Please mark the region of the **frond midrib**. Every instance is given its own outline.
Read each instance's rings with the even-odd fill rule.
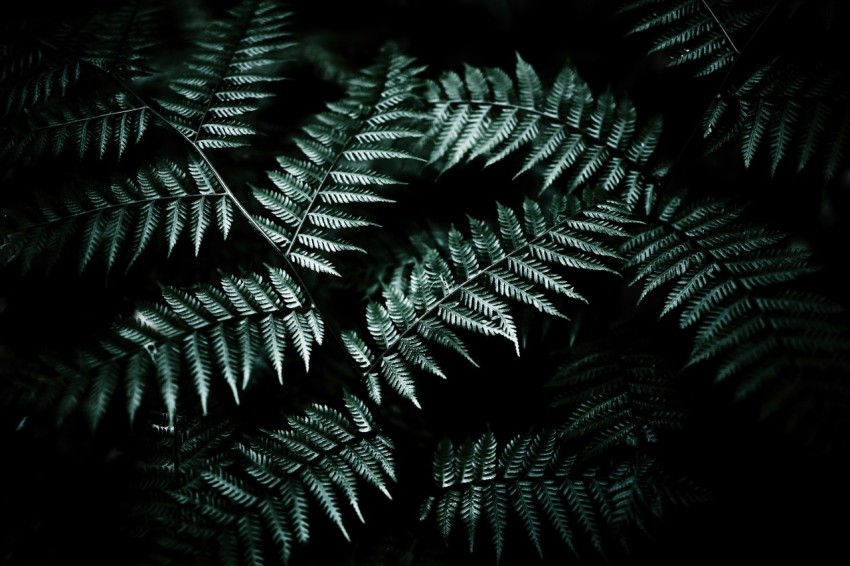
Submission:
[[[227,192],[215,192],[211,193],[191,193],[180,195],[164,195],[152,198],[136,199],[123,203],[118,203],[83,211],[78,213],[73,213],[62,216],[54,220],[50,220],[28,225],[11,232],[8,234],[18,234],[51,226],[62,223],[71,222],[77,219],[92,215],[119,209],[144,206],[151,203],[175,200],[215,197],[227,197]]]

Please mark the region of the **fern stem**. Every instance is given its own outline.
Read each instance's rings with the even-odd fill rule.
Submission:
[[[728,33],[718,17],[713,10],[706,0],[701,0],[702,4],[710,14],[724,35],[726,39],[736,54],[740,55],[741,53]]]
[[[90,121],[140,111],[149,110],[149,106],[146,105],[142,106],[118,111],[106,112],[97,115],[50,124],[50,125],[33,128],[32,131],[40,131],[68,126],[68,125],[77,123]]]
[[[449,106],[459,106],[464,105],[477,108],[482,107],[516,111],[534,115],[560,125],[567,129],[574,135],[579,135],[582,139],[590,141],[592,144],[605,146],[609,153],[615,157],[619,157],[630,163],[636,168],[642,168],[645,164],[638,163],[628,157],[628,152],[619,148],[614,148],[608,145],[601,139],[589,134],[582,128],[575,127],[565,122],[561,117],[556,114],[552,114],[535,108],[502,102],[477,102],[471,101],[455,101],[449,102]],[[660,180],[660,176],[651,172],[648,178],[654,180]]]
[[[712,98],[721,98],[726,88],[732,77],[734,71],[743,55],[769,19],[775,11],[781,0],[777,0],[747,40],[740,51],[735,50],[737,54]],[[671,164],[664,182],[665,187],[671,183],[673,177],[670,173],[679,165],[683,159],[685,154],[692,144],[697,132],[701,130],[706,117],[710,111],[712,106],[711,102],[709,102],[696,124],[682,145],[676,157]]]

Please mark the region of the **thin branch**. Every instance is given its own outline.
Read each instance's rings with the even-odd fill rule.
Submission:
[[[706,0],[701,0],[702,5],[706,8],[726,38],[726,39],[736,54],[740,55],[741,53],[717,16]]]

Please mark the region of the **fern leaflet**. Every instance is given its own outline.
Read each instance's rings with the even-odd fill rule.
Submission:
[[[607,191],[636,191],[635,187],[660,175],[660,171],[651,171],[647,164],[655,148],[661,128],[660,120],[654,118],[639,127],[635,110],[628,100],[617,102],[609,91],[594,99],[588,85],[580,79],[572,66],[565,66],[547,92],[532,66],[517,56],[516,82],[501,69],[466,67],[463,79],[455,72],[446,73],[436,82],[429,82],[428,98],[432,106],[432,126],[428,136],[434,143],[430,159],[445,170],[463,161],[471,161],[479,156],[486,157],[485,165],[491,165],[526,147],[526,155],[518,175],[529,170],[539,171],[543,178],[541,192],[564,175],[568,192],[586,184],[598,185]]]
[[[79,234],[79,270],[84,270],[98,251],[102,251],[109,269],[125,254],[127,269],[151,243],[156,233],[162,233],[167,242],[169,255],[181,236],[188,235],[197,254],[209,226],[217,225],[224,239],[228,235],[233,217],[232,204],[226,193],[220,191],[205,163],[191,158],[188,167],[191,179],[183,172],[183,168],[170,161],[141,168],[134,178],[123,178],[103,186],[92,185],[80,190],[66,192],[61,199],[39,199],[37,211],[28,206],[8,211],[0,229],[0,263],[6,264],[19,257],[24,272],[28,271],[35,257],[44,257],[48,267],[58,259],[74,233]]]
[[[633,12],[639,21],[631,27],[631,33],[650,33],[654,35],[653,46],[649,53],[660,52],[666,53],[666,63],[668,67],[684,66],[693,67],[695,76],[708,76],[729,67],[742,50],[736,43],[736,37],[747,38],[777,3],[772,0],[630,0],[620,9],[621,13]]]
[[[822,298],[804,293],[784,291],[781,286],[813,271],[807,253],[784,245],[782,233],[736,221],[743,211],[721,201],[710,200],[682,209],[676,201],[663,208],[658,215],[659,221],[637,234],[621,248],[635,274],[630,284],[642,286],[641,299],[664,285],[668,288],[661,315],[679,311],[679,326],[684,328],[693,326],[697,328],[693,349],[688,359],[689,365],[720,356],[717,381],[737,377],[737,396],[742,397],[781,377],[803,377],[813,369],[828,370],[846,366],[847,332],[837,315],[837,309]]]
[[[65,30],[60,30],[60,34],[72,36],[70,42],[81,45],[80,59],[95,66],[107,73],[130,79],[151,74],[145,52],[160,43],[158,29],[163,23],[160,18],[161,8],[156,2],[143,2],[139,0],[132,0],[111,11],[98,14],[81,27],[68,25]]]
[[[285,23],[290,15],[274,2],[251,0],[243,0],[229,12],[230,19],[214,21],[206,29],[191,60],[186,66],[182,76],[169,85],[177,95],[159,101],[165,110],[166,119],[188,139],[202,149],[245,146],[247,137],[256,134],[255,128],[242,119],[244,115],[257,109],[262,99],[272,95],[267,88],[269,82],[276,80],[275,65],[280,62],[283,52],[291,46]]]
[[[47,103],[38,107],[38,111],[27,115],[21,120],[14,121],[5,126],[4,140],[0,146],[0,160],[11,162],[33,161],[46,154],[55,157],[62,153],[74,152],[81,159],[91,154],[101,159],[108,154],[120,159],[128,146],[137,144],[145,133],[150,119],[150,113],[147,106],[139,103],[122,93],[116,93],[110,96],[98,96],[91,102],[71,105],[58,102],[54,104]]]
[[[630,531],[637,528],[646,530],[665,504],[685,504],[701,501],[705,495],[685,482],[668,478],[654,458],[643,458],[640,463],[627,459],[609,469],[600,466],[581,469],[563,447],[559,434],[545,431],[513,437],[500,451],[493,434],[487,433],[474,442],[469,440],[456,448],[446,439],[440,443],[434,455],[433,476],[438,495],[429,497],[423,502],[420,517],[427,518],[433,516],[447,542],[453,530],[465,530],[471,553],[476,539],[486,527],[498,561],[504,547],[508,527],[512,521],[517,521],[542,559],[543,553],[542,537],[545,529],[551,528],[576,556],[580,557],[589,546],[602,556],[617,543],[625,545]]]
[[[81,75],[81,66],[79,61],[72,61],[59,57],[38,43],[25,41],[11,42],[0,46],[0,108],[0,116],[4,121],[18,116],[23,112],[55,96],[62,97],[74,87]]]
[[[414,61],[386,46],[378,62],[351,80],[351,87],[345,100],[328,104],[329,111],[318,115],[303,131],[310,137],[295,139],[303,158],[278,157],[280,168],[267,174],[275,188],[254,187],[254,195],[272,217],[256,217],[256,221],[295,264],[318,272],[340,275],[328,256],[338,251],[364,251],[336,236],[337,231],[374,225],[362,217],[344,210],[344,205],[391,201],[374,190],[386,185],[399,183],[391,176],[375,170],[382,163],[401,163],[419,158],[398,143],[422,137],[417,122],[425,117],[417,108],[415,91],[421,69],[413,66]]]
[[[415,366],[444,378],[443,371],[429,351],[428,343],[439,344],[472,361],[465,344],[451,327],[489,336],[502,336],[511,341],[519,355],[519,341],[509,302],[524,303],[547,315],[563,317],[553,298],[558,295],[576,301],[587,301],[557,269],[563,267],[585,270],[615,272],[609,265],[618,258],[608,241],[625,236],[624,224],[631,222],[618,208],[604,205],[571,215],[566,203],[571,202],[568,197],[555,199],[551,216],[547,218],[535,201],[525,200],[522,222],[512,209],[499,205],[497,228],[485,222],[471,219],[471,240],[452,227],[448,236],[448,259],[433,247],[410,270],[407,280],[397,280],[383,289],[383,304],[371,301],[366,310],[367,327],[377,352],[354,332],[343,333],[343,339],[350,353],[363,370],[372,398],[379,403],[381,398],[379,375],[398,393],[418,406],[413,375]]]
[[[667,366],[664,359],[651,353],[649,345],[641,342],[635,343],[614,344],[593,342],[576,347],[571,353],[570,361],[561,366],[547,385],[553,389],[554,397],[550,407],[569,409],[567,420],[562,430],[565,438],[582,439],[582,457],[590,458],[603,454],[620,445],[639,446],[657,442],[659,433],[681,429],[687,412],[682,393],[677,388],[674,380],[676,376]]]
[[[715,150],[736,139],[740,139],[741,153],[745,166],[750,167],[757,150],[769,151],[771,172],[774,176],[782,159],[795,160],[798,173],[816,160],[827,181],[845,167],[850,133],[850,92],[839,71],[821,66],[782,64],[774,60],[759,68],[742,84],[714,100],[706,116],[704,127],[710,150]]]
[[[298,285],[282,270],[269,267],[265,276],[252,272],[241,277],[225,275],[217,286],[203,285],[191,291],[168,287],[161,289],[165,304],[139,305],[132,317],[118,321],[99,341],[99,345],[79,352],[73,364],[56,359],[47,359],[58,374],[44,385],[49,389],[61,389],[66,403],[58,410],[60,418],[79,405],[83,406],[92,425],[97,425],[122,381],[125,390],[127,411],[132,420],[152,377],[169,414],[173,417],[183,379],[191,379],[191,387],[198,396],[205,413],[214,377],[222,377],[238,404],[240,391],[247,387],[261,359],[269,361],[279,381],[283,382],[285,354],[289,346],[295,349],[308,370],[313,343],[321,344],[324,334],[324,324],[318,312],[307,304]]]
[[[173,426],[159,427],[164,441],[140,471],[140,478],[149,486],[140,495],[145,499],[136,511],[143,518],[160,526],[154,532],[156,543],[167,548],[182,543],[178,550],[195,554],[206,548],[219,563],[262,564],[272,556],[287,564],[294,546],[308,542],[312,530],[311,510],[317,508],[349,539],[346,527],[348,508],[364,523],[366,518],[360,507],[359,487],[364,484],[376,488],[389,498],[389,490],[396,477],[392,442],[376,427],[373,417],[362,401],[347,393],[344,398],[344,412],[323,404],[312,404],[299,415],[286,417],[286,426],[278,429],[237,430],[232,427],[217,426],[211,435],[209,425],[183,425],[183,432]],[[179,451],[179,460],[173,461],[174,444]],[[172,533],[181,533],[176,540]]]

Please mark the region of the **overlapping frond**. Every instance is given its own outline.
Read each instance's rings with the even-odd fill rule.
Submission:
[[[183,235],[190,238],[196,254],[209,227],[217,225],[223,237],[227,237],[233,218],[233,203],[212,179],[211,173],[205,163],[191,158],[188,165],[189,176],[174,162],[165,162],[140,168],[134,178],[120,178],[112,183],[94,184],[66,192],[59,198],[39,198],[36,207],[30,205],[9,209],[0,223],[0,264],[5,265],[19,257],[23,271],[28,271],[35,259],[42,259],[48,267],[63,254],[73,241],[79,249],[79,270],[83,270],[100,251],[109,269],[122,259],[128,268],[149,247],[157,233],[165,239],[169,254]]]
[[[158,528],[144,535],[162,547],[179,552],[204,553],[213,563],[257,565],[277,561],[287,563],[294,547],[309,541],[316,511],[334,523],[345,538],[349,538],[346,525],[352,512],[363,523],[368,515],[360,507],[360,491],[363,486],[375,487],[390,499],[391,484],[396,480],[392,441],[381,433],[365,404],[354,395],[345,394],[343,411],[321,404],[310,405],[300,415],[287,417],[285,427],[268,430],[240,430],[211,423],[207,426],[160,426],[164,442],[149,462],[142,462],[141,479],[151,478],[136,514]],[[210,440],[210,425],[214,425],[216,435]],[[215,445],[215,450],[206,450],[212,441]]]
[[[63,96],[75,85],[81,74],[81,66],[79,61],[57,56],[36,41],[25,41],[17,36],[11,29],[1,29],[7,42],[0,43],[0,119],[5,121],[15,117],[24,111],[54,96]]]
[[[152,70],[147,62],[146,52],[161,42],[160,31],[165,23],[161,17],[163,11],[160,3],[147,0],[130,0],[111,10],[98,13],[81,27],[75,24],[67,24],[60,33],[71,37],[72,42],[80,46],[79,58],[97,67],[107,73],[117,75],[125,79],[130,79],[151,74]]]
[[[626,545],[630,534],[638,530],[649,530],[652,522],[667,504],[687,504],[701,499],[704,495],[685,482],[668,478],[654,458],[626,459],[611,467],[578,467],[574,456],[564,449],[557,433],[545,431],[515,436],[500,449],[492,433],[487,433],[475,441],[468,440],[456,448],[446,439],[437,446],[433,462],[433,480],[439,493],[426,499],[422,504],[421,517],[425,519],[432,516],[446,540],[456,531],[465,531],[470,551],[474,551],[476,541],[486,529],[498,562],[501,555],[509,528],[521,528],[542,559],[544,533],[553,532],[578,558],[592,551],[604,556],[619,545]]]
[[[167,119],[185,136],[201,149],[244,146],[248,137],[256,134],[255,128],[244,119],[245,115],[257,109],[264,98],[271,96],[269,83],[279,79],[276,68],[283,60],[285,51],[291,46],[287,24],[290,14],[275,1],[255,0],[243,0],[230,10],[228,19],[213,21],[207,26],[181,76],[170,85],[176,96],[160,100]]]
[[[816,165],[827,181],[846,167],[848,146],[850,142],[850,88],[840,70],[819,65],[783,64],[774,60],[757,69],[739,86],[713,100],[704,123],[704,133],[712,150],[734,141],[739,143],[744,164],[749,167],[758,151],[769,151],[771,171],[774,175],[780,163],[786,159],[795,163],[798,173],[808,165]]]
[[[662,172],[647,165],[656,145],[661,127],[660,119],[655,118],[639,124],[635,110],[628,100],[617,101],[609,91],[595,97],[571,65],[565,66],[549,88],[545,90],[534,68],[518,56],[514,79],[501,69],[466,67],[463,77],[453,72],[444,73],[438,81],[430,83],[428,96],[432,109],[432,125],[428,138],[434,141],[430,159],[445,170],[461,162],[483,157],[488,166],[522,150],[525,157],[518,175],[529,170],[537,171],[543,178],[541,191],[562,178],[568,192],[584,185],[600,186],[607,191],[635,192],[637,186],[657,178]]]
[[[283,270],[268,267],[265,274],[251,273],[242,276],[224,275],[217,285],[201,285],[192,290],[163,287],[162,292],[165,304],[139,305],[132,317],[118,321],[99,341],[99,345],[79,352],[73,364],[56,359],[46,359],[56,373],[45,387],[62,396],[62,406],[58,408],[60,417],[81,405],[94,426],[99,422],[119,387],[124,389],[127,412],[132,419],[146,392],[154,386],[170,415],[174,415],[180,389],[191,389],[198,397],[205,413],[212,386],[217,387],[219,377],[227,385],[238,404],[240,391],[247,387],[259,365],[269,363],[279,381],[283,383],[286,351],[294,348],[308,370],[313,345],[322,343],[325,323],[312,305],[307,304],[300,288]]]
[[[641,33],[653,36],[653,45],[649,53],[661,52],[665,54],[667,67],[684,66],[692,68],[695,76],[707,76],[718,72],[730,66],[740,52],[748,37],[770,12],[776,1],[771,0],[629,0],[620,10],[638,20],[631,28],[631,33]]]
[[[148,106],[117,91],[113,95],[97,96],[88,101],[46,103],[18,119],[2,125],[4,138],[0,146],[0,161],[17,163],[32,162],[44,155],[75,154],[81,159],[87,156],[120,158],[128,146],[137,144],[145,133],[151,117]]]
[[[565,437],[582,441],[582,457],[593,457],[607,452],[618,445],[641,446],[657,442],[659,435],[672,430],[680,430],[688,413],[683,394],[676,384],[676,375],[661,357],[653,354],[649,344],[642,342],[620,343],[605,341],[579,345],[571,352],[570,360],[561,366],[547,384],[553,391],[554,397],[549,406],[569,411],[562,431]]]
[[[342,251],[364,251],[336,235],[339,231],[374,225],[363,217],[347,210],[346,205],[392,201],[380,195],[378,189],[398,182],[386,169],[419,159],[411,150],[410,144],[423,135],[421,123],[428,117],[420,110],[416,92],[420,82],[417,77],[421,69],[415,66],[413,59],[400,54],[388,45],[383,49],[378,61],[350,80],[347,96],[340,101],[328,104],[328,111],[320,114],[303,130],[308,136],[294,140],[304,156],[300,157],[282,156],[278,158],[280,168],[267,173],[274,188],[254,187],[254,195],[271,216],[255,218],[271,239],[282,247],[295,264],[319,272],[339,275],[330,258],[331,254]]]
[[[562,268],[609,272],[619,257],[612,246],[625,235],[626,225],[632,221],[617,207],[605,205],[579,212],[567,208],[568,197],[555,199],[549,216],[545,215],[537,203],[529,199],[524,202],[522,219],[510,208],[499,205],[497,226],[470,218],[471,238],[453,227],[448,234],[448,257],[433,247],[413,266],[406,280],[398,279],[384,287],[383,303],[372,302],[367,306],[366,321],[373,345],[368,344],[354,332],[343,333],[343,339],[351,355],[363,370],[371,396],[379,403],[381,398],[380,376],[397,393],[417,404],[414,372],[416,367],[442,377],[446,377],[431,352],[431,344],[439,344],[472,361],[462,338],[455,332],[455,328],[488,336],[501,336],[508,339],[519,353],[518,333],[510,307],[511,303],[525,304],[551,316],[564,317],[555,298],[587,302],[582,294],[568,281]]]
[[[848,335],[835,306],[821,297],[797,291],[790,291],[783,285],[813,271],[807,252],[788,245],[783,234],[738,220],[743,210],[718,200],[709,200],[686,207],[675,202],[661,209],[656,223],[651,223],[626,243],[621,249],[634,273],[631,284],[642,286],[641,300],[654,290],[667,288],[661,316],[678,311],[680,328],[696,327],[694,346],[688,358],[690,364],[719,357],[717,380],[736,379],[738,396],[742,397],[781,377],[804,377],[813,370],[828,371],[847,364]]]

